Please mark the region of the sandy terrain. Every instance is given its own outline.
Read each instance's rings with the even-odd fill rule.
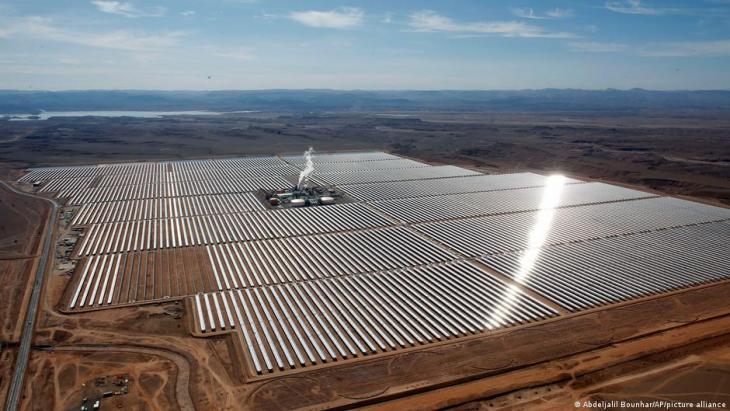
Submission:
[[[0,403],[4,404],[5,402],[12,377],[13,365],[15,362],[17,348],[10,346],[3,346],[0,355]]]
[[[2,324],[0,331],[0,341],[3,345],[18,342],[20,331],[19,325],[22,321],[26,296],[28,290],[30,274],[35,268],[40,239],[43,232],[43,225],[47,217],[48,207],[42,201],[15,194],[8,190],[4,186],[0,186],[0,284],[4,284],[0,289],[0,320]]]
[[[659,353],[653,354],[583,375],[572,375],[570,379],[548,385],[536,386],[511,392],[507,394],[463,404],[449,409],[458,410],[503,410],[519,408],[535,410],[550,410],[569,409],[579,402],[582,408],[599,410],[604,408],[601,403],[607,404],[606,409],[613,410],[621,409],[620,401],[632,402],[641,401],[648,402],[660,400],[698,403],[704,401],[730,404],[730,360],[730,336],[724,335]],[[598,406],[589,406],[596,402]]]
[[[679,358],[675,359],[668,353],[649,357],[643,361],[659,363],[654,367],[646,371],[640,368],[641,364],[629,364],[624,367],[613,367],[595,376],[596,382],[585,387],[578,385],[580,396],[600,401],[615,401],[619,399],[633,402],[639,400],[647,401],[658,400],[677,401],[698,403],[702,401],[730,404],[730,348],[730,338],[717,338],[696,345],[684,347],[676,353]],[[729,407],[727,406],[711,407],[720,409]],[[620,407],[612,406],[608,409],[616,409]]]
[[[177,371],[174,363],[164,357],[145,353],[117,351],[104,349],[100,351],[75,347],[73,351],[69,349],[60,349],[49,352],[34,351],[32,361],[33,366],[29,370],[31,377],[27,387],[25,408],[35,410],[62,409],[75,409],[80,406],[82,398],[98,394],[94,388],[94,379],[100,376],[124,374],[129,374],[131,383],[129,393],[103,400],[104,408],[109,409],[141,410],[146,409],[178,409],[174,394]]]

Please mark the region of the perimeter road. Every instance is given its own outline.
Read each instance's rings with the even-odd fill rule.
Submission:
[[[15,367],[15,372],[9,389],[4,411],[14,411],[18,408],[20,395],[22,391],[25,374],[29,360],[29,356],[36,319],[36,315],[41,293],[49,253],[53,244],[52,237],[53,232],[56,222],[58,205],[53,200],[19,191],[4,181],[0,181],[5,187],[18,194],[39,199],[49,202],[52,206],[44,238],[43,248],[37,268],[34,281],[31,297],[29,303]]]

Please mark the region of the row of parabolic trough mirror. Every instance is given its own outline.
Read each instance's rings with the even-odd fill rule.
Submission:
[[[80,171],[41,171],[48,175],[105,181],[104,186],[83,188],[77,198],[83,203],[74,223],[89,224],[78,251],[84,257],[70,285],[70,308],[96,308],[124,303],[165,300],[170,294],[154,292],[157,280],[171,281],[146,267],[149,256],[168,251],[201,264],[201,280],[179,295],[194,295],[195,327],[202,334],[236,329],[255,372],[265,373],[417,345],[551,317],[560,309],[575,311],[729,277],[728,246],[728,210],[600,183],[586,183],[573,179],[561,179],[560,189],[546,188],[546,177],[530,173],[485,176],[459,167],[435,167],[381,153],[326,156],[313,173],[313,179],[342,184],[337,187],[362,202],[305,209],[268,211],[260,209],[244,191],[268,177],[261,171],[282,172],[276,160],[200,161],[160,166],[130,166],[138,177],[109,178],[124,175],[118,168],[85,168]],[[165,191],[156,177],[178,167],[183,179]],[[142,299],[120,299],[117,287],[139,288],[141,279],[152,292],[137,293]],[[529,289],[537,299],[488,272],[487,266]],[[253,177],[234,184],[224,178],[227,169]],[[300,170],[302,161],[290,157],[290,167]],[[256,173],[239,172],[248,167],[261,167]],[[193,259],[186,252],[202,249]],[[56,182],[57,187],[68,187],[69,182]],[[545,213],[546,196],[551,210]]]

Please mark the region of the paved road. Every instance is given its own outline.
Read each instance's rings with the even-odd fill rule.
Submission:
[[[34,331],[37,310],[39,303],[45,273],[49,258],[49,254],[53,247],[52,235],[56,222],[58,205],[53,201],[43,197],[37,196],[19,191],[4,181],[0,181],[5,186],[14,192],[26,196],[41,199],[50,203],[52,206],[49,219],[44,237],[43,248],[35,275],[31,298],[29,303],[18,353],[15,370],[5,405],[5,411],[15,411],[18,407],[26,370],[29,359],[30,350]]]

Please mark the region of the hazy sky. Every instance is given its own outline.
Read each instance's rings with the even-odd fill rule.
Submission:
[[[730,0],[708,0],[516,1],[330,1],[216,0],[129,0],[16,0],[0,2],[0,89],[252,89],[285,88],[388,89],[489,89],[564,88],[730,89]]]

